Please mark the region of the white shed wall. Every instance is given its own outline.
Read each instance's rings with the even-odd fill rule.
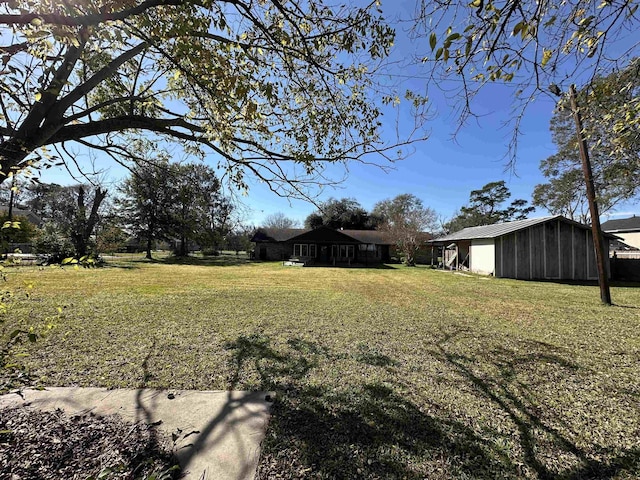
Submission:
[[[495,265],[495,243],[494,239],[476,239],[471,241],[470,254],[470,270],[476,273],[489,275],[494,273]]]

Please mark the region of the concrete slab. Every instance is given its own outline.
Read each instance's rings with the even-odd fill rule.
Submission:
[[[0,396],[0,408],[22,405],[49,411],[60,409],[70,416],[91,413],[102,416],[116,414],[131,422],[142,421],[148,423],[162,422],[157,428],[169,434],[177,433],[175,451],[186,478],[192,480],[218,479],[223,480],[249,480],[254,478],[260,451],[260,445],[265,433],[271,403],[266,400],[270,392],[157,390],[151,389],[122,389],[110,390],[99,388],[51,387],[42,391],[27,389],[22,392],[24,398],[14,393]]]

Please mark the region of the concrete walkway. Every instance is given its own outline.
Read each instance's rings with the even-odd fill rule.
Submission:
[[[169,434],[177,434],[175,451],[186,478],[193,480],[217,479],[224,480],[249,480],[254,478],[261,446],[269,416],[268,392],[155,390],[151,389],[124,389],[110,390],[98,388],[52,387],[42,391],[28,389],[23,392],[24,399],[15,393],[0,396],[0,408],[27,404],[31,408],[51,411],[59,408],[70,416],[91,413],[102,416],[117,414],[127,421],[153,423],[162,421],[157,428]]]

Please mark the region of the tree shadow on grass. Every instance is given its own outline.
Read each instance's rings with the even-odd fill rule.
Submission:
[[[524,385],[517,373],[527,369],[550,368],[570,377],[580,370],[562,351],[542,342],[529,342],[517,351],[503,347],[475,355],[458,355],[450,343],[456,334],[444,335],[425,356],[446,366],[459,383],[461,389],[469,389],[504,420],[494,422],[452,414],[449,406],[439,404],[426,396],[421,406],[406,395],[401,380],[378,381],[363,379],[360,384],[312,384],[306,379],[319,364],[346,358],[335,354],[318,342],[293,338],[286,343],[293,350],[285,355],[268,335],[257,333],[241,337],[225,346],[232,354],[232,388],[241,383],[248,371],[259,374],[262,389],[277,391],[277,397],[264,443],[257,478],[474,478],[607,479],[622,474],[636,475],[640,470],[640,448],[614,449],[597,445],[578,446],[568,421],[564,423],[563,414],[540,404],[535,393],[535,381]],[[350,358],[367,365],[394,368],[401,363],[361,347]],[[490,374],[477,372],[477,364],[483,365]],[[572,457],[570,462],[555,462],[557,458]]]
[[[340,358],[319,343],[293,338],[286,343],[296,351],[287,355],[279,353],[268,336],[261,334],[240,337],[226,346],[232,353],[234,372],[231,380],[234,387],[247,371],[258,372],[264,389],[277,391],[277,396],[264,445],[257,478],[327,478],[395,478],[418,479],[449,469],[463,475],[471,476],[478,472],[495,472],[501,470],[500,460],[486,447],[485,442],[466,426],[454,420],[440,418],[425,412],[389,385],[367,381],[358,385],[328,386],[310,384],[304,380],[322,357],[329,360]],[[354,359],[366,364],[390,365],[396,363],[387,357],[381,358],[361,349]],[[434,469],[430,472],[417,464],[426,464]],[[432,459],[431,463],[423,461],[425,457]]]
[[[640,448],[616,449],[593,444],[588,447],[579,446],[572,437],[577,436],[570,423],[563,418],[562,412],[556,412],[554,416],[536,398],[536,381],[545,382],[536,370],[543,366],[555,372],[562,372],[561,377],[571,377],[579,373],[580,367],[565,357],[566,353],[554,346],[541,342],[526,342],[526,351],[522,354],[522,347],[517,350],[502,347],[484,352],[481,356],[467,357],[454,353],[450,343],[460,332],[443,335],[441,341],[437,343],[435,351],[430,352],[434,357],[446,364],[463,379],[466,384],[472,386],[492,407],[501,410],[517,428],[517,441],[523,453],[524,464],[541,480],[552,479],[574,480],[585,479],[610,479],[622,474],[638,475],[640,471]],[[494,367],[498,374],[490,375],[478,373],[478,364]],[[574,457],[569,466],[555,461],[561,457]],[[517,373],[531,373],[525,381]],[[617,392],[629,396],[623,389]]]
[[[198,256],[189,255],[189,256],[172,256],[149,259],[145,258],[133,259],[128,261],[135,263],[150,263],[170,265],[214,266],[241,266],[256,263],[255,261],[248,259],[246,255],[242,255]]]

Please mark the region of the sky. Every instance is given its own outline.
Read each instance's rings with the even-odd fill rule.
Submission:
[[[474,108],[482,117],[470,121],[452,138],[459,125],[451,107],[436,87],[429,85],[429,95],[432,100],[432,117],[426,124],[429,137],[426,141],[412,144],[409,149],[411,153],[406,159],[396,162],[388,173],[374,166],[354,163],[348,164],[348,178],[336,188],[327,188],[318,196],[317,201],[347,197],[356,199],[365,209],[371,210],[376,202],[405,193],[414,194],[445,219],[451,218],[457,210],[468,202],[470,192],[490,182],[504,180],[512,195],[511,199],[521,198],[530,200],[535,185],[545,181],[538,168],[540,161],[556,152],[548,128],[555,104],[552,98],[542,95],[528,107],[522,125],[515,169],[508,169],[506,156],[512,130],[503,125],[512,116],[511,91],[497,84],[484,90],[475,100]],[[259,226],[268,214],[281,212],[302,224],[305,218],[317,208],[314,204],[304,201],[278,197],[265,185],[248,178],[249,192],[239,198],[244,205],[244,223]],[[409,42],[403,24],[395,24],[397,32],[396,44],[392,56],[397,59],[409,58],[416,50],[416,45]],[[412,13],[415,3],[403,0],[384,4],[387,18],[407,17]],[[74,182],[65,170],[54,168],[42,173],[40,181],[70,184]],[[127,175],[127,171],[112,163],[105,175],[108,184],[114,187]],[[622,217],[640,213],[639,203],[620,204],[613,215]],[[405,105],[401,103],[398,116],[401,128],[407,129],[414,123]],[[390,136],[396,126],[394,117],[398,112],[393,112],[383,124],[383,132]],[[427,86],[424,80],[413,79],[401,87],[422,90]],[[342,178],[343,170],[330,167],[337,178]],[[533,216],[546,215],[546,211],[538,210]],[[413,72],[400,72],[401,76]]]

